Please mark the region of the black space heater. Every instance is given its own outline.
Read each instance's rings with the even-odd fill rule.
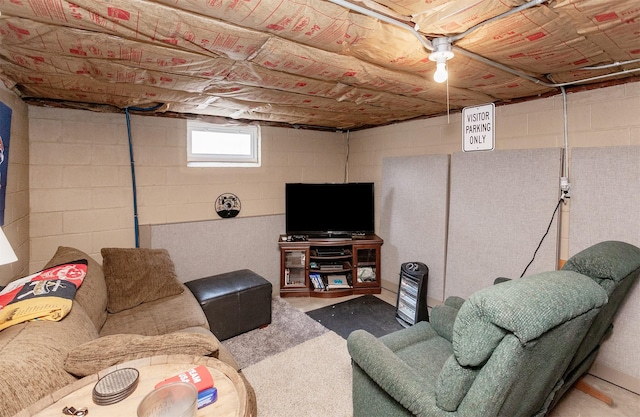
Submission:
[[[428,268],[424,263],[418,262],[408,262],[401,265],[397,302],[396,318],[401,325],[408,327],[420,321],[428,321],[427,298],[428,272]]]

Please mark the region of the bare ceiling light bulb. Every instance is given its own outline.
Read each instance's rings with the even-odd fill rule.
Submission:
[[[436,65],[436,70],[434,74],[434,81],[438,83],[442,83],[446,81],[448,77],[448,73],[446,67],[446,61],[442,61],[444,62],[438,62]]]
[[[430,60],[436,62],[436,71],[434,74],[434,81],[441,83],[445,82],[447,80],[448,76],[446,65],[447,60],[451,59],[454,55],[451,49],[451,43],[449,38],[436,38],[432,40],[433,51],[429,57]]]

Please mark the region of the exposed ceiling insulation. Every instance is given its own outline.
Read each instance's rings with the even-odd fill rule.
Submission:
[[[636,0],[567,0],[561,1],[485,0],[367,0],[345,4],[340,0],[187,0],[0,0],[0,80],[27,101],[73,107],[125,109],[159,107],[153,111],[167,115],[206,115],[238,120],[327,129],[356,129],[446,113],[476,104],[509,102],[557,92],[559,87],[592,83],[636,81],[640,75],[640,3]],[[449,81],[440,85],[432,80],[436,65],[429,58],[433,38],[449,37],[455,56],[447,62]]]

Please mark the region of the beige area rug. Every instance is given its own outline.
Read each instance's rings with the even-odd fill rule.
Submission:
[[[352,417],[351,364],[345,339],[331,331],[261,361],[244,369],[243,373],[252,385],[256,393],[259,417],[319,417],[323,416],[340,417]]]

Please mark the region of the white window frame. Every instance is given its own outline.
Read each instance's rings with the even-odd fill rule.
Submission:
[[[187,120],[187,167],[261,167],[261,143],[260,126],[256,125],[248,125],[226,126],[213,124],[200,121]],[[192,151],[192,131],[219,133],[225,133],[250,135],[250,155],[228,154],[206,154],[200,153],[194,154]]]

